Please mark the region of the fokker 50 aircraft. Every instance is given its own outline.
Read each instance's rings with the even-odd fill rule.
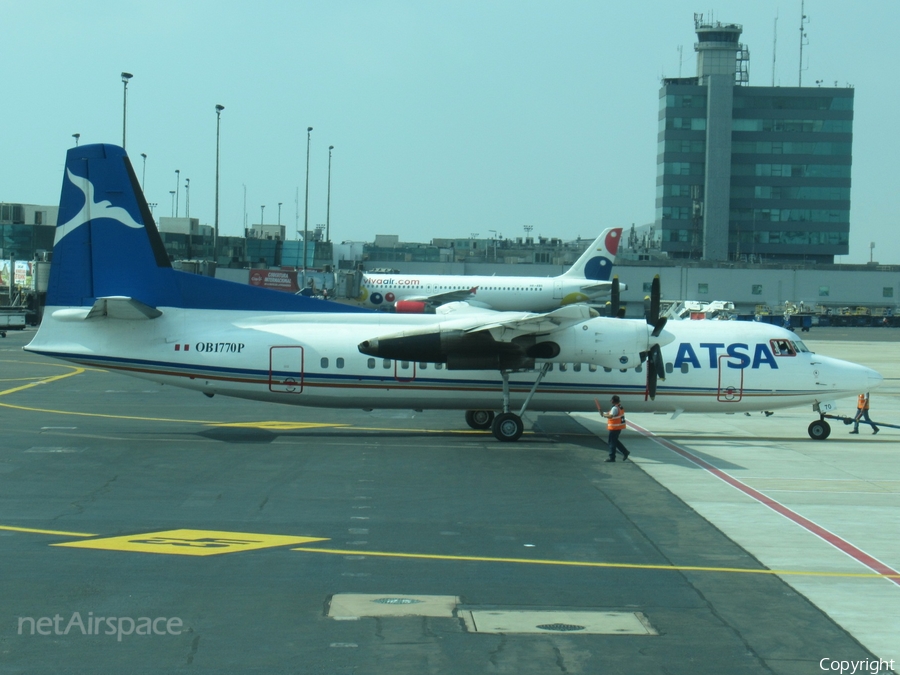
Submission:
[[[173,270],[125,150],[114,145],[85,145],[68,150],[46,307],[41,328],[26,349],[32,352],[202,392],[305,406],[367,409],[388,408],[460,410],[472,428],[491,429],[498,440],[514,441],[522,434],[524,411],[593,411],[594,399],[619,394],[628,412],[746,412],[813,404],[820,414],[832,409],[834,400],[873,389],[883,380],[875,370],[811,353],[791,332],[765,323],[674,321],[658,320],[659,284],[654,282],[652,322],[600,317],[586,305],[569,305],[548,313],[496,312],[458,303],[439,308],[437,314],[387,314]],[[810,436],[825,439],[830,429],[822,416],[810,425]]]
[[[541,312],[550,311],[569,304],[594,301],[611,291],[611,275],[623,228],[609,228],[602,233],[564,274],[554,277],[429,275],[411,275],[364,273],[362,281],[361,292],[357,299],[363,306],[382,309],[392,306],[399,313],[421,313],[427,308],[462,300],[472,306],[503,311],[507,310]]]

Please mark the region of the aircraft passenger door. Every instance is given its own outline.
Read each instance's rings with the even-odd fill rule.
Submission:
[[[721,402],[739,402],[742,398],[744,370],[743,368],[738,369],[729,367],[728,362],[732,357],[726,354],[718,356],[718,383],[717,400]]]
[[[301,393],[303,388],[303,360],[304,356],[303,347],[298,346],[270,347],[269,390],[273,392],[295,394]]]
[[[554,279],[554,290],[553,299],[561,299],[564,297],[563,280],[561,279]]]

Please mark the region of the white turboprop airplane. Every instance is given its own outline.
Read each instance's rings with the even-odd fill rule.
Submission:
[[[356,299],[361,306],[379,309],[391,307],[400,313],[421,313],[427,308],[463,300],[472,306],[501,311],[524,311],[541,312],[550,311],[570,304],[596,301],[599,297],[610,294],[612,285],[611,275],[623,228],[609,228],[604,231],[584,252],[568,271],[556,277],[497,276],[419,275],[364,273],[360,293]]]
[[[173,270],[124,149],[111,145],[85,145],[68,151],[45,315],[28,351],[202,392],[304,406],[361,409],[440,409],[465,411],[470,427],[491,430],[499,440],[514,441],[522,434],[524,411],[593,411],[594,399],[619,394],[628,412],[748,412],[812,404],[820,416],[808,428],[812,438],[824,439],[830,431],[824,417],[837,399],[873,389],[883,381],[877,372],[859,365],[810,353],[793,333],[769,324],[736,322],[653,322],[600,317],[586,305],[570,305],[545,314],[489,311],[458,303],[439,308],[436,314],[387,314]],[[658,316],[659,290],[655,280],[651,316]]]

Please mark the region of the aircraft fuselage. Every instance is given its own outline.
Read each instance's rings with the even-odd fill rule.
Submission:
[[[192,310],[162,307],[162,315],[148,322],[107,318],[60,321],[48,307],[44,321],[66,323],[57,330],[43,330],[26,349],[59,358],[201,392],[303,406],[344,408],[494,410],[500,409],[501,376],[494,370],[450,370],[443,364],[378,358],[360,353],[358,343],[368,338],[440,321],[432,315],[415,315],[265,314],[255,312]],[[643,368],[611,369],[588,363],[553,363],[528,406],[532,411],[595,411],[594,398],[605,404],[609,394],[620,394],[629,412],[736,412],[769,410],[847,397],[875,386],[873,370],[808,352],[794,334],[772,325],[738,322],[680,321],[667,326],[676,339],[662,348],[667,377],[660,383],[655,401],[645,400],[646,378]],[[510,405],[520,407],[536,378],[535,369],[510,374]]]

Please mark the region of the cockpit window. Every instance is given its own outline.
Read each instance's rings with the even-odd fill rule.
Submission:
[[[774,339],[770,341],[772,352],[775,356],[795,356],[796,354],[795,348],[790,340],[782,339]]]
[[[796,340],[791,343],[794,347],[797,353],[809,353],[810,351],[806,345],[800,340]]]

